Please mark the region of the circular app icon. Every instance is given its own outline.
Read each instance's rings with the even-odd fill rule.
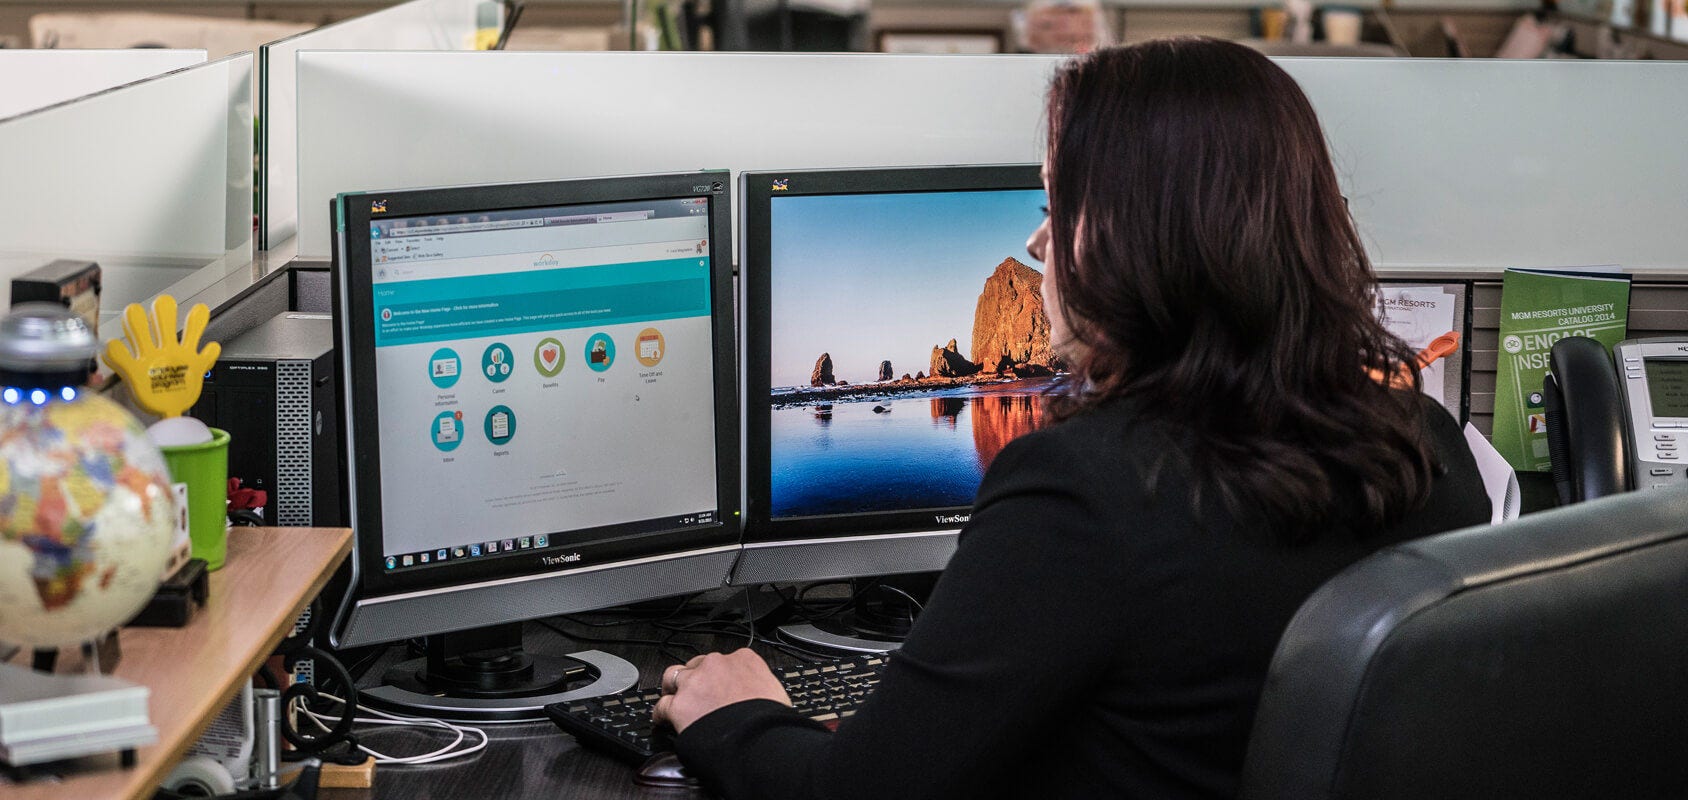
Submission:
[[[500,446],[507,444],[513,437],[516,429],[516,419],[511,409],[506,406],[498,405],[489,410],[484,425],[485,433],[489,441],[495,445]]]
[[[461,360],[456,352],[449,348],[441,348],[433,353],[429,360],[428,366],[431,380],[439,388],[444,389],[452,386],[459,380],[461,368]]]
[[[559,340],[552,338],[545,338],[539,342],[534,351],[534,361],[537,371],[545,377],[554,377],[562,370],[565,360],[563,347]]]
[[[636,349],[635,354],[638,361],[646,367],[654,367],[660,363],[665,353],[665,340],[661,332],[654,328],[646,328],[639,333],[636,340]]]
[[[390,308],[383,308],[380,313],[380,315],[383,321],[392,321],[393,314]]]
[[[462,441],[462,413],[458,411],[446,411],[439,414],[432,423],[430,432],[433,443],[440,451],[449,452],[456,449]]]
[[[585,349],[587,366],[596,372],[603,372],[609,369],[615,360],[615,344],[609,335],[602,333],[596,333],[587,340]]]
[[[482,371],[489,381],[502,382],[510,377],[513,370],[513,353],[508,346],[500,342],[495,342],[487,347],[483,354],[482,365]]]

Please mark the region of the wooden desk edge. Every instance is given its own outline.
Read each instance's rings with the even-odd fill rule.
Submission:
[[[154,725],[159,728],[159,742],[139,749],[137,763],[129,769],[118,768],[116,755],[94,757],[60,782],[36,781],[19,785],[0,783],[5,798],[120,797],[138,800],[151,797],[155,788],[206,730],[214,718],[237,694],[241,685],[268,659],[274,648],[291,629],[291,621],[324,588],[338,566],[350,554],[352,539],[350,529],[336,528],[284,529],[275,528],[236,528],[230,537],[251,536],[287,537],[300,535],[336,538],[326,559],[321,549],[311,561],[317,565],[308,581],[264,634],[261,645],[242,657],[237,670],[224,670],[192,688],[184,712],[187,724],[176,722],[184,716],[161,715],[158,710],[161,702],[160,682],[183,677],[175,675],[134,675],[132,670],[142,668],[127,658],[119,663],[116,676],[148,686],[152,693],[149,702]],[[124,635],[169,637],[189,629],[127,629]],[[190,628],[213,610],[203,609]],[[222,578],[224,596],[228,595],[227,578]],[[150,642],[139,647],[143,654]],[[218,602],[215,591],[211,603]]]
[[[133,784],[127,796],[133,800],[143,800],[152,796],[154,789],[182,758],[189,747],[202,736],[218,713],[232,701],[242,685],[271,655],[274,649],[290,631],[290,627],[284,625],[271,631],[256,654],[248,658],[243,670],[220,676],[215,692],[200,694],[209,702],[202,702],[193,709],[192,718],[197,721],[188,726],[187,734],[172,742],[161,741],[156,747],[168,745],[167,749],[149,754],[138,763],[134,769],[138,775],[144,770],[149,775],[137,785]],[[274,531],[274,535],[291,535],[304,531],[330,531],[340,533],[334,553],[326,564],[313,578],[300,601],[296,601],[285,617],[294,618],[322,591],[343,559],[350,553],[352,538],[350,529],[313,528],[295,529],[267,528],[253,528],[248,530]]]

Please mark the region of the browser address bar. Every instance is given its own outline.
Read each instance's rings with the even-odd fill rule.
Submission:
[[[502,255],[463,256],[453,257],[434,252],[393,253],[384,261],[376,257],[374,282],[421,280],[477,274],[509,273],[692,257],[702,258],[707,252],[707,241],[694,239],[556,250]]]
[[[488,231],[519,228],[542,227],[545,223],[540,219],[490,221],[425,225],[391,229],[388,235],[392,237],[398,237]]]

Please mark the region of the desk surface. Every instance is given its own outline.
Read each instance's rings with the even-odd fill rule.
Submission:
[[[487,726],[491,740],[486,750],[461,759],[428,766],[377,766],[373,789],[322,789],[318,796],[323,800],[365,800],[490,797],[509,798],[588,798],[592,800],[674,800],[706,797],[696,790],[643,788],[632,783],[633,770],[628,764],[582,748],[549,722]],[[656,685],[664,668],[695,647],[704,650],[733,650],[746,644],[743,636],[692,634],[674,636],[669,656],[653,646],[626,643],[664,639],[665,633],[647,624],[593,629],[562,621],[571,634],[596,637],[593,641],[571,639],[537,623],[526,624],[524,646],[533,653],[560,654],[583,650],[599,650],[626,658],[641,670],[640,686]],[[447,743],[410,731],[396,730],[360,732],[366,744],[375,750],[401,755],[420,753]],[[403,647],[396,647],[367,671],[361,685],[378,683],[384,667],[403,658]],[[793,657],[759,644],[755,648],[778,667],[799,662]]]
[[[78,760],[62,771],[63,781],[40,778],[22,786],[0,782],[6,800],[31,800],[35,798],[149,798],[157,785],[293,625],[304,606],[316,595],[351,548],[350,531],[339,529],[236,528],[231,531],[227,564],[210,576],[210,597],[207,605],[186,628],[129,628],[120,633],[122,656],[114,675],[150,687],[149,712],[160,738],[156,744],[140,749],[135,768],[118,769],[116,755]]]

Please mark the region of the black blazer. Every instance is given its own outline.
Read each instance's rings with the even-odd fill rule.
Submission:
[[[1187,478],[1173,462],[1148,489],[1156,449],[1171,441],[1117,403],[1020,438],[1000,453],[981,484],[971,521],[922,615],[866,705],[834,734],[771,701],[749,701],[717,710],[689,727],[676,744],[688,769],[725,797],[782,800],[817,798],[1233,798],[1255,709],[1276,643],[1303,599],[1343,568],[1384,545],[1489,521],[1491,505],[1458,425],[1442,407],[1424,399],[1422,409],[1441,467],[1428,503],[1389,531],[1324,535],[1308,545],[1285,547],[1210,503],[1200,521],[1192,510]]]

